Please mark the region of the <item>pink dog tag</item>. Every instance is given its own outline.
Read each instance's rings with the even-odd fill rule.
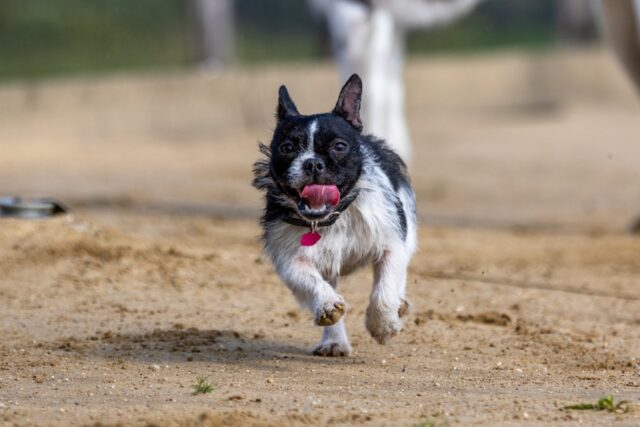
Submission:
[[[309,232],[302,235],[300,240],[300,244],[303,246],[312,246],[316,244],[321,238],[320,234],[316,232]]]

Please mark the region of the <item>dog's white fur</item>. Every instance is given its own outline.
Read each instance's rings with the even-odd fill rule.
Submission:
[[[301,234],[308,231],[281,221],[265,224],[266,252],[274,264],[279,275],[301,304],[311,310],[316,320],[346,307],[345,300],[337,291],[339,278],[369,264],[374,265],[374,282],[366,318],[366,328],[378,342],[384,343],[402,329],[401,312],[405,303],[406,273],[409,261],[416,248],[416,223],[413,191],[404,185],[396,192],[388,178],[365,146],[363,172],[355,187],[360,192],[357,198],[340,216],[334,224],[321,230],[322,239],[312,247],[301,246],[299,241]],[[336,323],[325,327],[321,341],[313,348],[314,353],[326,355],[349,355],[351,349],[343,318]],[[397,196],[400,200],[407,219],[407,232],[404,240],[399,230],[397,209],[392,202]]]

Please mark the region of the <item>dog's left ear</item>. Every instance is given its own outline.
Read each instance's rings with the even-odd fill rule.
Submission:
[[[277,116],[278,122],[287,117],[299,115],[299,113],[295,104],[292,100],[290,96],[286,87],[283,84],[279,89],[279,94],[277,110]]]
[[[362,93],[362,82],[360,78],[357,74],[353,74],[344,85],[341,91],[334,109],[333,114],[343,117],[348,122],[357,130],[360,132],[363,130],[363,125],[360,116],[360,109]]]

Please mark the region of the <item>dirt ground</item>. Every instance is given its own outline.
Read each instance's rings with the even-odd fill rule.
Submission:
[[[413,307],[402,334],[385,346],[378,346],[364,330],[364,315],[372,278],[368,270],[347,278],[340,289],[351,307],[345,318],[355,351],[351,358],[317,358],[306,353],[321,335],[308,313],[300,310],[261,252],[257,224],[261,196],[249,186],[251,162],[258,156],[254,141],[268,139],[274,90],[281,81],[291,81],[305,111],[332,102],[321,86],[337,88],[330,66],[294,71],[267,69],[211,81],[193,75],[77,81],[0,88],[0,110],[5,113],[0,134],[0,187],[5,194],[48,194],[72,205],[74,214],[41,221],[0,219],[0,425],[155,425],[159,426],[278,425],[472,425],[495,426],[559,425],[640,426],[640,238],[627,230],[640,211],[640,109],[637,104],[601,93],[598,102],[569,98],[535,99],[521,94],[513,100],[451,101],[461,89],[454,86],[445,112],[412,94],[410,117],[417,151],[412,166],[421,217],[420,248],[410,267],[408,294]],[[565,405],[592,402],[609,393],[630,403],[630,413],[562,410]],[[460,68],[457,62],[409,68],[412,83],[423,69],[440,85],[438,69]],[[197,377],[207,377],[215,390],[198,396],[192,394]],[[254,89],[245,83],[255,84],[255,110],[235,101]],[[470,63],[471,74],[491,65]],[[317,92],[319,101],[304,92],[306,86]]]

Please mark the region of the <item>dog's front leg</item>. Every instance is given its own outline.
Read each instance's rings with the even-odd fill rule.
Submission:
[[[351,353],[352,349],[348,337],[343,317],[334,324],[324,327],[322,338],[319,343],[314,346],[311,350],[312,354],[320,356],[330,356],[334,357],[347,356]],[[337,289],[338,278],[328,281],[334,289]]]
[[[341,318],[345,312],[346,305],[343,297],[339,295],[329,283],[325,281],[313,263],[305,258],[298,257],[291,262],[284,265],[279,265],[277,269],[280,276],[299,302],[310,309],[314,316],[314,320],[317,325],[324,326],[330,326],[336,324]]]
[[[383,256],[374,266],[374,284],[366,314],[366,326],[368,331],[378,343],[383,344],[402,330],[402,322],[401,317],[408,312],[409,307],[408,302],[404,299],[407,269],[410,256],[402,246],[385,251]]]

